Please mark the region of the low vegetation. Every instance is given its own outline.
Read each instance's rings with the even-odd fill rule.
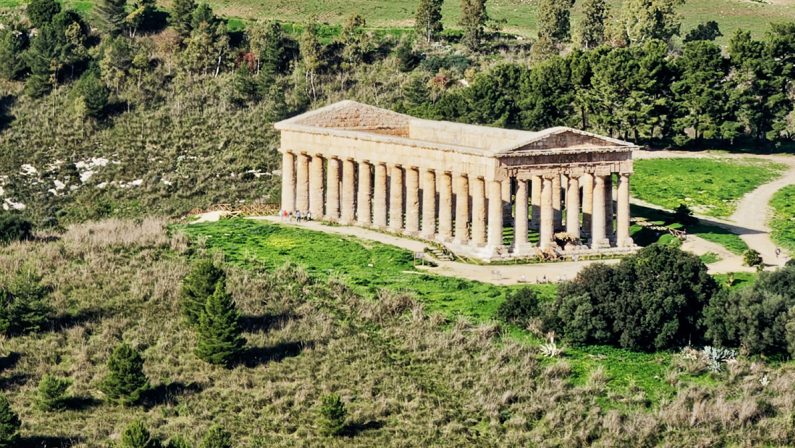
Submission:
[[[771,238],[780,246],[788,250],[791,254],[795,254],[795,186],[787,186],[776,193],[773,198],[770,204],[774,212],[770,225],[772,229]]]

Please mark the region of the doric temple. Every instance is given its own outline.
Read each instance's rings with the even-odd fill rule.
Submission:
[[[275,128],[281,131],[282,175],[282,208],[288,212],[310,213],[314,219],[375,228],[438,242],[458,255],[486,260],[530,257],[552,251],[562,255],[625,252],[635,248],[630,235],[630,177],[633,171],[632,151],[638,147],[630,143],[564,127],[531,132],[419,119],[356,102],[344,101],[276,123]],[[506,226],[513,226],[513,232],[506,232]]]

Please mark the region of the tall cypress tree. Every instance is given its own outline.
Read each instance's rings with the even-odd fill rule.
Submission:
[[[555,45],[571,41],[570,15],[570,11],[574,4],[574,0],[541,0],[539,4],[538,20],[539,26],[539,38],[546,38]]]
[[[202,259],[195,263],[191,271],[183,280],[181,291],[181,302],[182,312],[188,322],[192,325],[198,324],[200,316],[204,309],[208,297],[212,295],[215,290],[218,283],[225,284],[226,278],[225,272],[214,264],[211,259]]]
[[[138,404],[142,394],[149,388],[148,380],[143,371],[144,362],[139,352],[126,343],[121,343],[114,350],[109,359],[107,364],[109,372],[101,384],[101,389],[111,401],[126,405]]]
[[[13,410],[8,400],[5,395],[0,394],[0,448],[11,448],[16,447],[19,440],[19,430],[21,426],[21,422],[18,415]]]
[[[579,32],[579,42],[582,47],[588,49],[592,49],[597,47],[605,42],[605,23],[609,16],[609,8],[605,0],[584,0],[582,6],[583,16]]]
[[[204,311],[200,316],[198,330],[198,341],[196,351],[197,356],[209,363],[229,366],[239,354],[245,345],[245,340],[242,336],[242,331],[239,321],[239,313],[230,295],[226,292],[224,283],[218,281],[214,292],[207,300]]]
[[[426,44],[431,44],[443,30],[442,19],[442,11],[443,0],[421,0],[415,15],[415,31],[417,35],[422,37]]]
[[[0,77],[11,80],[18,79],[22,76],[27,67],[23,55],[29,44],[28,31],[21,26],[17,21],[0,31]]]
[[[480,47],[485,25],[489,18],[486,9],[486,0],[461,0],[461,15],[460,24],[464,29],[463,41],[467,47],[474,51],[478,50]]]

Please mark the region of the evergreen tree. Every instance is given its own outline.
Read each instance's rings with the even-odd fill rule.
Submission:
[[[226,278],[225,272],[214,264],[212,260],[207,258],[203,258],[194,263],[190,273],[183,280],[180,293],[182,313],[190,324],[194,325],[199,323],[199,317],[203,311],[208,298],[214,293],[218,283],[225,284]]]
[[[74,87],[77,95],[76,108],[79,114],[84,117],[99,118],[101,117],[108,103],[108,90],[95,70],[89,70],[83,74]]]
[[[322,52],[323,48],[319,38],[319,28],[316,21],[311,20],[305,27],[300,40],[300,49],[303,69],[304,69],[306,81],[312,100],[316,100],[318,96],[316,79],[318,73],[322,67]]]
[[[157,440],[152,437],[149,431],[141,420],[136,420],[129,424],[124,430],[121,435],[121,439],[119,444],[119,448],[156,448],[160,446]]]
[[[275,80],[277,76],[283,73],[285,54],[283,29],[279,22],[271,21],[260,33],[258,28],[252,35],[252,48],[258,58],[259,82],[262,88],[266,91]]]
[[[195,0],[174,0],[171,14],[170,15],[170,22],[172,26],[183,39],[187,38],[190,35],[193,28],[192,25],[193,15],[197,7]]]
[[[125,31],[127,26],[126,20],[127,18],[127,12],[126,10],[127,4],[126,0],[101,0],[94,6],[95,17],[101,29],[113,36],[119,35]]]
[[[442,19],[442,10],[443,0],[421,0],[415,14],[415,31],[418,36],[421,36],[425,43],[429,45],[434,41],[443,30]]]
[[[685,0],[627,0],[622,6],[624,15],[622,22],[630,42],[636,44],[656,39],[668,42],[673,36],[680,35],[681,18],[677,11],[678,7],[684,4]]]
[[[719,37],[723,36],[716,21],[710,21],[698,24],[696,28],[692,29],[684,38],[682,41],[686,43],[696,41],[713,41]]]
[[[344,63],[342,68],[347,69],[354,68],[362,62],[368,51],[368,45],[367,36],[363,30],[366,25],[366,21],[362,16],[355,14],[347,19],[340,35],[340,42],[343,46],[342,56]]]
[[[44,411],[60,410],[66,406],[66,391],[71,384],[69,380],[64,378],[60,378],[52,375],[47,374],[42,377],[39,383],[37,391],[36,405],[40,409]]]
[[[32,41],[30,48],[25,54],[26,61],[31,73],[26,81],[25,88],[25,93],[32,97],[40,97],[49,92],[56,83],[58,70],[60,66],[59,57],[59,48],[58,39],[55,30],[50,24],[41,28]]]
[[[184,437],[177,435],[168,440],[165,444],[165,448],[192,448],[193,445],[186,439]]]
[[[252,75],[247,65],[243,64],[236,72],[232,82],[231,101],[241,107],[260,100],[260,89],[255,79]]]
[[[245,340],[242,336],[242,331],[239,321],[239,313],[234,302],[231,297],[225,290],[224,282],[218,282],[212,295],[207,299],[204,311],[200,316],[197,331],[198,338],[196,352],[197,356],[209,363],[229,366],[237,357],[245,345]]]
[[[460,24],[464,29],[463,43],[472,51],[477,51],[480,47],[484,32],[484,28],[489,19],[486,8],[486,0],[461,0],[461,13]]]
[[[339,395],[335,394],[330,394],[323,397],[319,413],[319,425],[323,434],[330,436],[337,436],[342,434],[346,428],[345,423],[347,412],[346,408]]]
[[[109,371],[101,385],[101,389],[111,401],[125,405],[132,405],[138,403],[142,395],[149,387],[148,380],[143,371],[144,362],[139,352],[126,343],[121,343],[115,348],[108,361],[107,365]]]
[[[0,77],[10,80],[15,80],[20,78],[27,69],[27,65],[24,58],[24,53],[29,44],[28,31],[18,22],[13,22],[3,29],[0,29]]]
[[[207,75],[211,74],[216,77],[220,74],[222,69],[230,66],[230,48],[229,37],[224,23],[216,19],[214,15],[207,16],[206,11],[210,8],[203,4],[196,11],[194,15],[193,30],[183,53],[183,67],[191,73]]]
[[[219,425],[213,425],[204,436],[200,444],[200,448],[231,448],[233,447],[231,434]]]
[[[16,335],[40,330],[46,322],[51,310],[46,301],[50,289],[41,284],[41,277],[31,271],[22,271],[0,285],[0,333],[7,335]]]
[[[125,17],[125,25],[129,30],[130,36],[134,37],[139,30],[148,30],[152,28],[152,21],[154,14],[156,11],[156,4],[155,0],[135,0],[132,6],[132,11]]]
[[[21,422],[18,415],[13,410],[10,403],[5,395],[0,394],[0,448],[12,448],[16,447],[20,437],[19,432],[21,426]]]
[[[583,15],[579,33],[579,42],[582,47],[586,49],[593,49],[605,43],[606,23],[610,15],[609,8],[605,0],[584,0],[582,4],[582,9]]]
[[[570,12],[574,4],[574,0],[540,0],[538,8],[538,13],[539,39],[546,38],[556,47],[571,40],[570,19]]]
[[[523,67],[516,64],[502,64],[489,71],[478,75],[464,94],[467,110],[465,121],[503,127],[515,127],[518,123],[518,108],[517,103],[519,95],[515,93],[519,91],[523,79],[526,75],[526,71]]]
[[[196,29],[203,24],[207,25],[211,29],[215,28],[220,21],[219,20],[208,3],[201,3],[194,11],[191,18],[191,25],[192,29]]]
[[[521,127],[525,129],[543,129],[555,126],[566,125],[569,118],[575,114],[572,108],[573,102],[573,88],[571,82],[571,74],[567,61],[558,56],[556,56],[543,63],[537,65],[523,78],[520,90],[520,113]]]
[[[52,20],[61,10],[61,4],[54,0],[31,0],[26,7],[26,14],[35,28],[41,28],[49,24]]]

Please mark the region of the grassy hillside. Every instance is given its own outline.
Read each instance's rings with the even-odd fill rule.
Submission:
[[[328,23],[341,24],[347,16],[356,13],[365,17],[370,26],[382,28],[404,28],[412,26],[414,13],[418,0],[312,0],[298,1],[276,0],[208,0],[214,9],[223,16],[245,20],[274,19],[290,22],[303,22],[313,15]],[[687,31],[699,23],[711,20],[718,21],[724,35],[729,36],[738,28],[749,29],[759,36],[767,30],[771,21],[791,20],[795,15],[795,0],[689,0],[681,9],[683,20],[683,30]],[[487,4],[492,18],[501,22],[504,30],[527,36],[536,36],[536,1],[520,0],[490,0]],[[456,28],[460,13],[460,2],[456,0],[446,0],[443,9],[445,26]],[[66,0],[65,3],[81,11],[90,10],[93,0]],[[18,7],[25,4],[25,0],[0,0],[0,7]],[[609,0],[614,12],[620,11],[622,0]],[[573,17],[575,30],[581,16],[578,4]],[[161,5],[170,6],[170,0],[158,0]]]

